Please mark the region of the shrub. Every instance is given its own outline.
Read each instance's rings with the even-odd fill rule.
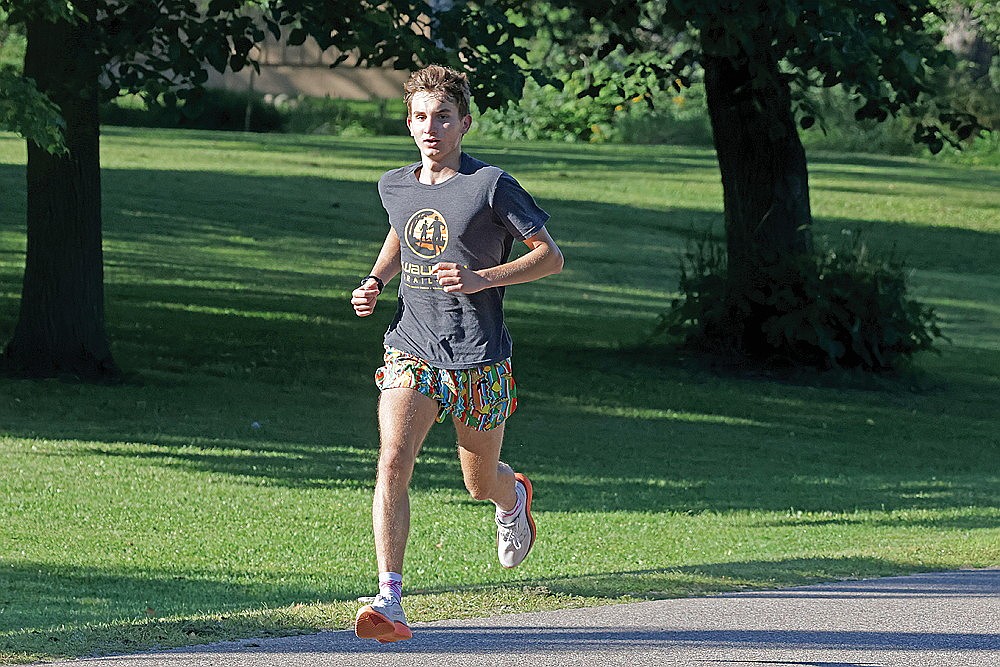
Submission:
[[[480,114],[473,126],[477,136],[508,141],[537,140],[564,141],[568,142],[583,141],[602,142],[609,136],[613,105],[599,100],[577,97],[578,86],[567,85],[561,92],[550,86],[541,86],[530,79],[526,82],[522,96],[518,103],[499,110],[486,110]]]
[[[764,288],[748,289],[730,284],[723,244],[706,239],[689,248],[681,262],[680,295],[662,317],[656,333],[682,337],[684,346],[721,353],[732,353],[766,362],[786,362],[818,368],[858,368],[870,371],[888,370],[920,350],[934,350],[934,339],[944,338],[934,309],[907,298],[909,271],[895,256],[875,254],[856,233],[846,235],[851,241],[769,267],[762,273]]]
[[[8,23],[8,14],[0,8],[0,66],[8,66],[14,68],[19,74],[23,68],[24,54],[26,47],[26,38],[18,28]]]
[[[577,94],[583,86],[582,82],[571,79],[561,92],[550,86],[540,86],[532,80],[527,81],[522,97],[517,104],[498,110],[487,110],[480,115],[473,127],[480,137],[511,141],[532,140],[603,143],[691,145],[711,145],[712,138],[703,85],[697,84],[678,93],[673,91],[661,92],[650,98],[651,106],[642,96],[622,103],[620,97],[608,90],[597,98],[579,98]]]
[[[855,120],[854,113],[861,104],[839,85],[835,87],[812,89],[806,93],[806,97],[818,112],[821,122],[799,133],[806,150],[813,149],[846,152],[875,153],[894,155],[926,155],[927,149],[913,141],[914,121],[910,118],[893,116],[882,122],[871,120]]]
[[[289,132],[303,134],[325,134],[356,137],[371,136],[406,135],[405,108],[401,100],[372,100],[368,101],[264,95],[249,95],[244,92],[207,89],[197,105],[188,108],[166,104],[147,105],[139,96],[124,96],[104,105],[102,109],[102,123],[114,125],[244,131],[247,127],[247,108],[249,104],[249,130],[255,132]]]
[[[664,91],[652,97],[653,105],[648,105],[640,98],[634,99],[629,104],[616,106],[616,113],[612,125],[612,137],[614,141],[636,144],[705,145],[711,145],[713,140],[704,85],[698,82],[680,91]]]
[[[935,121],[931,115],[923,119],[903,114],[892,116],[882,122],[871,120],[855,120],[854,114],[859,105],[858,101],[839,85],[830,88],[812,89],[806,95],[822,120],[811,128],[800,133],[801,139],[807,150],[822,150],[842,152],[873,153],[908,156],[932,156],[927,147],[913,140],[920,120]],[[949,77],[941,77],[941,99],[977,117],[980,123],[995,130],[960,142],[961,149],[957,150],[946,144],[943,154],[964,162],[996,164],[996,133],[1000,131],[1000,86],[994,84],[992,89],[983,76],[976,82],[969,77],[967,68]],[[996,75],[1000,79],[1000,58]]]
[[[101,114],[102,123],[109,125],[123,125],[135,127],[159,127],[238,131],[267,132],[280,131],[285,123],[280,111],[265,101],[262,96],[217,89],[206,89],[196,104],[187,108],[167,103],[148,105],[136,96],[127,96],[102,105]]]
[[[408,133],[405,124],[405,106],[401,99],[360,101],[325,98],[313,98],[301,96],[293,98],[278,95],[273,102],[286,119],[285,131],[293,133],[306,134],[325,134],[345,136],[404,136]]]

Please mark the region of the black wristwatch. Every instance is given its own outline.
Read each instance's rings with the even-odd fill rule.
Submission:
[[[375,280],[380,294],[383,291],[384,287],[383,281],[378,277],[374,275],[368,275],[361,279],[360,284],[362,287],[368,280],[372,279]]]

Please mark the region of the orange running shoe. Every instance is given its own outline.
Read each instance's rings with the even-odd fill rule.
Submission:
[[[381,643],[389,643],[405,640],[412,638],[412,633],[407,624],[406,617],[399,600],[392,597],[379,594],[372,603],[361,608],[356,616],[355,630],[357,637],[365,639],[375,639]]]

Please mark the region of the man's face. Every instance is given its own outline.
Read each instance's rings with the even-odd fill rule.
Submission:
[[[439,163],[460,157],[462,139],[471,126],[472,119],[470,115],[461,116],[456,104],[448,100],[439,99],[426,92],[418,92],[410,99],[410,112],[406,120],[410,133],[423,156]]]

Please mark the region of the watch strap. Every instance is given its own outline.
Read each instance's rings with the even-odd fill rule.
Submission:
[[[384,286],[383,281],[378,277],[374,275],[368,275],[361,279],[360,284],[362,286],[369,280],[374,280],[377,285],[379,293],[383,292]]]

